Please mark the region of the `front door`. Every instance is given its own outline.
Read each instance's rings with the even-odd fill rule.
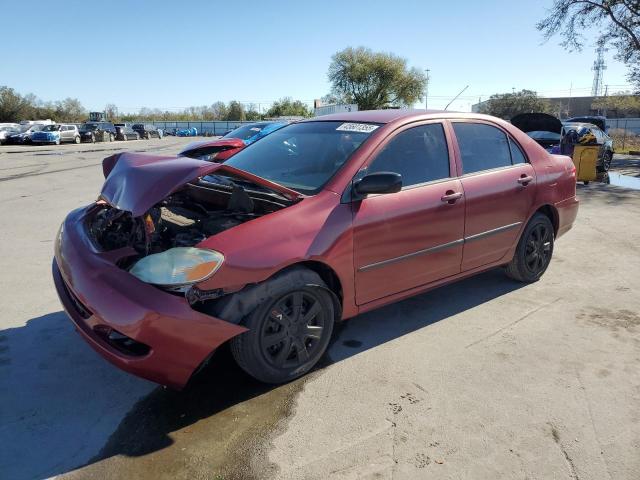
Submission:
[[[404,186],[398,193],[372,195],[353,203],[354,261],[356,289],[356,303],[360,305],[459,273],[462,256],[465,204],[460,181],[455,178],[453,156],[442,124],[433,122],[401,130],[385,143],[369,163],[366,173],[381,172],[393,172],[401,174]]]
[[[501,129],[486,123],[464,122],[454,122],[453,127],[459,148],[463,175],[461,179],[466,202],[465,237],[462,271],[466,271],[501,260],[517,241],[531,210],[534,201],[536,184],[535,171],[516,142]]]

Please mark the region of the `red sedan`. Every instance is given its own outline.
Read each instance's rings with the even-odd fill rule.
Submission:
[[[124,370],[165,385],[180,389],[222,343],[230,341],[232,353],[240,366],[260,381],[275,383],[288,381],[308,372],[325,352],[335,322],[492,268],[501,267],[516,281],[533,282],[541,278],[551,260],[555,240],[571,228],[579,209],[575,193],[575,169],[569,157],[551,155],[520,130],[494,117],[461,113],[388,110],[330,115],[285,126],[241,151],[222,164],[181,157],[161,157],[127,153],[108,157],[103,164],[106,179],[98,202],[70,213],[56,238],[53,275],[62,304],[84,338],[104,357]]]

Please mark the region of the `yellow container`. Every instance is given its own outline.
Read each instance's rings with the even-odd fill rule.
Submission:
[[[600,146],[582,146],[576,145],[573,154],[573,162],[576,168],[577,180],[587,182],[596,180],[597,176],[596,165],[598,158]]]

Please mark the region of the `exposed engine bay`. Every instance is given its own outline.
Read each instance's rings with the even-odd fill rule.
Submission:
[[[189,183],[154,206],[140,217],[133,217],[129,212],[99,203],[87,226],[90,236],[98,247],[106,252],[129,246],[137,250],[138,258],[155,253],[159,253],[174,247],[191,247],[207,238],[246,222],[287,207],[293,202],[280,194],[245,180],[219,175],[208,175]]]

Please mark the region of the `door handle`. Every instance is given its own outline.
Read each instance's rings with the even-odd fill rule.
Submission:
[[[517,181],[518,183],[524,186],[527,186],[532,180],[533,182],[533,177],[528,175],[523,174]]]
[[[441,197],[441,201],[449,204],[453,204],[464,195],[460,192],[455,192],[451,190],[449,190]]]

